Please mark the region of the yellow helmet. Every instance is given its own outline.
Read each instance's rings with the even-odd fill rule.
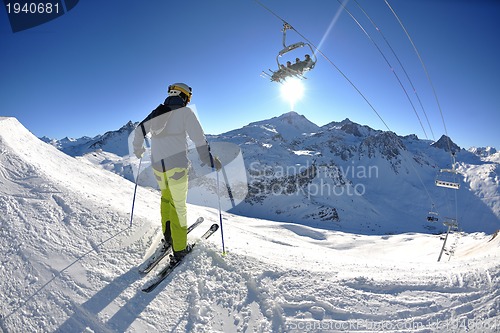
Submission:
[[[180,96],[185,102],[187,104],[189,103],[192,95],[192,88],[187,85],[183,83],[175,83],[168,86],[168,95],[171,96]]]

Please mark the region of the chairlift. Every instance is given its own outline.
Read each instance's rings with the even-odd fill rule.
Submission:
[[[439,220],[438,215],[440,215],[436,212],[435,207],[435,206],[436,205],[432,204],[432,208],[431,209],[428,213],[427,220],[429,222],[437,222]]]
[[[459,183],[456,175],[460,173],[457,171],[453,168],[454,169],[440,169],[440,174],[436,177],[435,184],[436,186],[458,190],[460,187],[460,183]]]
[[[458,227],[458,223],[456,218],[445,217],[444,220],[443,224],[451,229],[459,228]]]
[[[296,77],[305,80],[304,73],[313,69],[317,61],[316,56],[312,47],[309,43],[299,42],[288,45],[286,43],[286,30],[293,29],[292,26],[285,22],[283,26],[283,49],[279,51],[276,60],[278,68],[274,71],[269,68],[269,72],[262,71],[262,76],[269,78],[273,82],[277,82],[281,83],[290,77]],[[295,58],[295,63],[288,61],[284,62],[279,60],[285,55],[300,48],[308,47],[312,55],[305,54],[303,61],[298,57]]]

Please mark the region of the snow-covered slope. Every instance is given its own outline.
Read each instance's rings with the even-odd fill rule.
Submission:
[[[152,294],[143,294],[139,289],[147,280],[137,274],[136,267],[153,249],[159,237],[158,192],[139,188],[133,227],[128,229],[133,184],[117,175],[66,155],[36,138],[13,118],[0,118],[0,261],[0,331],[7,332],[312,332],[338,331],[493,332],[500,328],[500,237],[480,233],[453,235],[451,240],[457,249],[451,261],[436,262],[442,241],[436,235],[409,233],[396,235],[372,236],[317,229],[298,224],[282,223],[224,214],[224,227],[227,255],[221,255],[219,234],[197,247],[183,265]],[[193,233],[194,238],[219,217],[215,210],[189,205],[189,220],[202,215],[207,221]]]

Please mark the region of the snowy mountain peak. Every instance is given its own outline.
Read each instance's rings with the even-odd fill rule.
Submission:
[[[339,128],[347,124],[357,124],[348,118],[348,117],[343,120],[339,122],[332,122],[329,124],[337,124]]]
[[[340,129],[346,133],[351,134],[358,137],[361,137],[369,135],[371,130],[369,127],[360,125],[356,123],[350,121],[343,124]]]
[[[490,156],[498,152],[497,151],[494,147],[487,146],[489,147],[472,147],[468,149],[468,151],[474,154],[479,156],[484,157]]]
[[[294,111],[290,111],[290,112],[285,113],[280,116],[279,115],[276,119],[287,123],[291,125],[301,125],[305,124],[317,126],[315,124],[311,122],[303,115],[301,115]]]
[[[320,130],[319,126],[310,121],[304,116],[292,111],[291,111],[279,116],[257,122],[253,122],[248,125],[243,127],[243,130],[247,130],[251,128],[259,128],[270,132],[274,132],[276,137],[289,141],[299,138],[305,134],[309,134],[314,133]]]
[[[440,139],[431,145],[432,146],[441,149],[445,150],[446,152],[450,152],[450,150],[454,153],[459,152],[461,149],[458,145],[453,142],[448,136],[444,135],[442,135]]]
[[[135,123],[130,120],[125,124],[125,125],[120,128],[117,132],[125,132],[129,133],[134,130],[137,124],[138,123]]]
[[[98,150],[103,150],[121,156],[128,155],[128,143],[127,139],[129,134],[133,131],[136,125],[131,121],[129,121],[118,130],[109,131],[101,135],[98,135],[93,138],[86,136],[77,139],[66,137],[59,140],[45,137],[39,138],[43,141],[50,144],[71,156],[80,156]]]
[[[331,122],[321,127],[322,129],[327,130],[339,130],[348,134],[358,137],[365,137],[374,134],[378,132],[368,126],[359,124],[350,120],[349,118],[345,118],[345,119],[339,122]]]
[[[305,133],[311,129],[315,131],[319,129],[319,126],[310,121],[303,115],[301,115],[294,111],[290,111],[279,116],[264,120],[256,122],[250,123],[249,125],[263,124],[267,124],[271,125],[278,126],[285,124],[292,126],[296,128],[303,128]]]
[[[129,152],[127,143],[128,143],[127,139],[129,135],[135,128],[135,124],[131,121],[129,122],[116,131],[109,131],[100,137],[96,137],[93,141],[88,147],[91,151],[92,150],[102,149],[120,156],[126,156]]]
[[[340,129],[343,125],[353,123],[349,118],[345,118],[345,119],[339,122],[335,121],[333,121],[327,124],[322,126],[322,128],[327,130],[332,129]]]

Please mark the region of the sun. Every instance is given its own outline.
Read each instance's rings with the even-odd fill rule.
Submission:
[[[300,79],[289,79],[282,84],[281,89],[281,94],[282,98],[289,102],[292,112],[295,105],[295,103],[303,97],[304,89],[304,85]]]

